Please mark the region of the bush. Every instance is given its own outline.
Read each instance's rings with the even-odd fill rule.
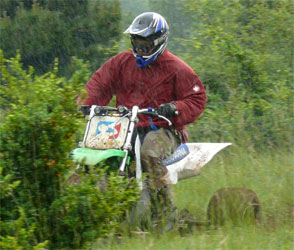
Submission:
[[[27,71],[22,69],[19,54],[16,58],[6,59],[0,51],[0,70],[1,74],[0,83],[1,116],[0,135],[0,167],[3,171],[2,176],[12,184],[4,183],[5,191],[11,185],[13,189],[13,195],[1,197],[1,219],[6,230],[1,230],[2,240],[6,243],[25,228],[27,235],[23,236],[30,241],[35,237],[35,244],[49,241],[49,245],[55,249],[62,247],[72,247],[79,248],[86,242],[96,236],[103,236],[109,231],[115,229],[122,214],[135,200],[135,187],[131,185],[132,189],[122,181],[110,180],[110,191],[104,194],[100,193],[92,186],[94,177],[89,174],[89,180],[84,185],[65,187],[66,175],[75,168],[68,155],[75,146],[76,136],[81,122],[77,117],[81,115],[77,111],[76,98],[83,86],[90,76],[87,65],[78,60],[74,60],[78,66],[71,79],[67,81],[57,76],[57,62],[53,71],[40,76],[36,75],[32,67]],[[17,227],[12,231],[7,228],[8,221],[25,222],[21,227]],[[73,241],[72,236],[76,237]]]
[[[13,181],[13,177],[11,174],[3,175],[3,169],[4,168],[0,167],[0,204],[4,204],[3,202],[9,201],[12,205],[10,211],[6,211],[5,206],[0,205],[0,226],[1,230],[0,241],[0,248],[8,250],[23,249],[36,249],[34,250],[43,249],[47,245],[47,241],[41,243],[37,243],[34,233],[35,229],[35,225],[26,225],[25,213],[22,208],[18,206],[18,202],[14,197],[14,191],[21,181]],[[12,213],[15,216],[11,216]],[[6,217],[3,221],[2,219]]]
[[[127,211],[134,205],[138,197],[138,191],[136,187],[135,180],[131,182],[127,179],[118,178],[117,174],[113,174],[109,177],[105,176],[105,172],[100,169],[96,169],[90,173],[81,176],[81,184],[71,184],[65,188],[61,197],[53,202],[51,212],[55,219],[55,242],[58,242],[58,247],[65,247],[78,248],[84,245],[89,245],[98,238],[104,238],[119,231],[120,225],[125,216]],[[107,178],[107,182],[104,181]]]
[[[293,62],[293,50],[291,32],[291,23],[292,5],[290,0],[276,1],[267,1],[259,0],[253,1],[239,0],[237,1],[220,1],[216,2],[204,1],[197,3],[190,1],[187,7],[194,11],[197,21],[194,25],[194,37],[187,43],[182,56],[195,70],[203,81],[208,93],[208,104],[203,117],[199,122],[198,132],[190,127],[191,134],[199,140],[229,140],[248,148],[259,148],[278,147],[289,148],[293,142],[291,134],[293,130],[291,123],[293,115],[293,78],[292,74]]]

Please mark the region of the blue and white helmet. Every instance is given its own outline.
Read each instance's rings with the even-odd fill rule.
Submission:
[[[124,33],[126,34],[130,34],[131,41],[133,49],[134,56],[136,57],[136,63],[138,67],[144,67],[146,66],[155,60],[163,53],[167,46],[169,30],[169,27],[164,17],[154,12],[146,12],[141,14],[134,19],[132,23],[129,27]]]

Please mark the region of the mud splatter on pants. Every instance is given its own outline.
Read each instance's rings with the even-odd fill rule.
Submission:
[[[141,161],[143,169],[147,176],[147,179],[144,186],[138,208],[140,211],[136,214],[140,217],[144,216],[144,214],[149,213],[153,226],[160,228],[162,225],[166,231],[170,230],[177,218],[177,210],[172,200],[171,187],[162,181],[162,177],[167,173],[167,168],[163,166],[162,161],[174,152],[181,142],[180,136],[173,131],[165,128],[159,128],[161,129],[149,131],[143,139],[141,150]]]

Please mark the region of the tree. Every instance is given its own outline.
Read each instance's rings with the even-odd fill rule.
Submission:
[[[241,144],[260,146],[290,145],[291,141],[291,115],[293,115],[293,92],[291,72],[293,72],[293,33],[292,29],[293,3],[288,0],[278,1],[250,0],[224,1],[190,1],[187,7],[194,11],[197,21],[194,26],[193,37],[186,44],[184,52],[181,57],[193,67],[203,81],[208,93],[208,105],[195,136],[205,136],[207,139],[217,135],[217,140],[223,140],[224,136],[228,140],[237,141]]]
[[[191,34],[194,29],[193,25],[194,23],[193,21],[195,17],[189,10],[189,9],[185,7],[186,0],[159,0],[161,1],[155,0],[149,0],[149,5],[151,10],[157,12],[163,16],[164,16],[168,23],[170,28],[169,44],[168,49],[177,54],[183,48],[181,40],[190,38]]]
[[[26,1],[16,1],[10,2],[4,1],[1,5],[2,17],[0,20],[0,49],[2,49],[7,57],[11,57],[16,55],[16,51],[19,50],[22,56],[22,61],[25,67],[31,65],[40,73],[46,72],[53,64],[54,58],[59,58],[59,62],[61,69],[64,73],[71,73],[70,65],[72,56],[77,56],[82,59],[91,61],[92,70],[96,70],[109,54],[105,55],[105,49],[111,47],[114,41],[120,40],[120,28],[119,24],[121,19],[119,0],[106,1],[70,0],[59,1],[55,0],[50,1],[46,0],[32,1]]]

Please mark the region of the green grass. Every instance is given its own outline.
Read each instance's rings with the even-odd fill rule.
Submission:
[[[169,233],[159,236],[152,235],[142,236],[138,236],[131,238],[124,238],[119,242],[109,242],[103,245],[96,244],[93,249],[108,249],[115,250],[121,249],[156,250],[203,249],[230,249],[237,250],[242,249],[246,250],[251,249],[266,250],[264,249],[292,250],[294,246],[293,239],[293,229],[289,227],[284,226],[278,229],[273,231],[266,228],[256,228],[252,227],[238,228],[223,228],[219,230],[203,231],[197,231],[192,235],[182,237],[175,233]]]
[[[237,147],[231,147],[218,154],[213,160],[204,167],[200,176],[195,178],[184,180],[173,186],[174,189],[175,201],[179,209],[187,208],[200,221],[206,221],[206,211],[209,200],[213,193],[220,188],[227,187],[245,187],[256,192],[261,204],[261,211],[262,219],[261,223],[255,226],[246,225],[240,226],[227,225],[216,229],[209,229],[205,228],[197,229],[194,232],[183,237],[176,231],[159,235],[149,233],[139,234],[135,233],[133,237],[123,236],[119,241],[112,239],[103,244],[96,242],[92,248],[95,249],[185,249],[294,249],[294,155],[290,152],[279,152],[259,153],[239,150]]]
[[[179,208],[188,208],[200,221],[205,217],[206,209],[210,198],[216,190],[225,187],[243,187],[255,191],[260,200],[262,208],[262,214],[263,220],[270,220],[275,223],[279,223],[287,219],[286,214],[291,212],[294,208],[294,158],[292,153],[284,152],[258,153],[242,151],[240,152],[237,148],[231,147],[220,153],[209,163],[204,167],[200,176],[196,178],[187,179],[180,182],[175,186],[175,200]]]

